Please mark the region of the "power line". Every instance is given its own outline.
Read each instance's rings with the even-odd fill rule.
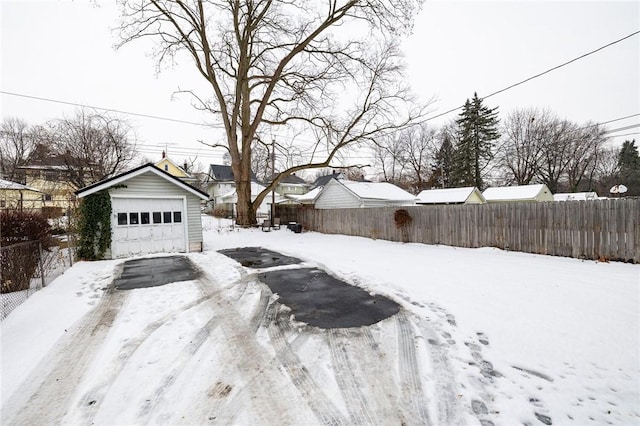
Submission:
[[[218,128],[222,128],[222,126],[195,122],[148,114],[139,113],[115,109],[95,106],[91,105],[65,101],[54,99],[35,96],[12,92],[9,92],[0,90],[0,93],[7,95],[43,101],[67,105],[93,109],[102,111],[111,112],[134,116],[159,120],[199,126]]]
[[[621,42],[631,37],[640,33],[640,31],[636,31],[624,37],[607,44],[570,60],[559,65],[555,66],[537,74],[501,89],[479,99],[483,100],[513,88],[539,77],[563,67],[600,51],[611,46]],[[461,106],[454,108],[432,117],[426,118],[423,122],[430,121],[456,111],[464,107],[462,104]]]

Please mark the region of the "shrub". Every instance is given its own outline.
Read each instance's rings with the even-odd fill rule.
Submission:
[[[411,224],[413,220],[409,213],[406,209],[399,209],[394,212],[394,220],[396,227],[401,230],[403,242],[409,242],[408,228]]]
[[[38,213],[27,212],[15,210],[5,210],[0,215],[0,228],[2,232],[0,238],[0,246],[6,248],[1,251],[0,261],[1,277],[1,289],[2,293],[29,289],[31,280],[34,276],[41,256],[40,248],[47,251],[55,244],[50,235],[50,227],[45,217]]]

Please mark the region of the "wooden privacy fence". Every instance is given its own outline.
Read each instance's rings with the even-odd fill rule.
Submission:
[[[394,213],[398,208],[372,208],[321,210],[303,208],[298,211],[298,219],[305,229],[326,233],[358,236],[395,241],[401,241],[475,248],[480,247],[496,247],[507,250],[588,259],[613,260],[640,263],[640,198],[584,201],[466,205],[422,206],[404,207],[414,219],[404,232],[397,228],[394,221]]]

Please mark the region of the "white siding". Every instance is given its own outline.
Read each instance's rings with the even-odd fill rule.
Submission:
[[[361,206],[360,200],[343,186],[331,180],[325,187],[318,197],[315,203],[315,208],[320,209],[345,208],[357,208]]]
[[[111,195],[121,195],[130,196],[135,195],[147,197],[186,197],[187,205],[187,215],[188,238],[189,250],[194,250],[201,245],[203,240],[202,231],[200,205],[200,199],[194,195],[184,190],[178,186],[152,173],[148,172],[132,178],[122,184],[126,187],[118,188],[113,188],[109,191]]]

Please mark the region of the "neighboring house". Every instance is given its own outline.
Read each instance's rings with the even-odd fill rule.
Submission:
[[[310,186],[306,181],[299,177],[294,174],[292,174],[285,177],[280,181],[276,187],[276,192],[281,195],[286,196],[295,195],[293,196],[298,196],[306,194],[309,190]]]
[[[485,204],[486,201],[481,192],[475,187],[465,187],[461,188],[451,188],[441,189],[423,190],[418,194],[416,203],[419,205],[457,204]]]
[[[514,186],[487,188],[482,194],[488,203],[519,202],[539,202],[554,201],[553,195],[546,185],[542,184],[535,184],[533,185]]]
[[[235,188],[233,190],[226,194],[221,195],[215,198],[216,206],[225,206],[226,212],[225,214],[230,217],[237,217],[237,210],[236,206],[237,202],[237,194]],[[265,197],[263,201],[256,210],[256,217],[266,217],[270,215],[270,213],[272,198],[275,198],[275,204],[284,203],[287,199],[276,193],[272,196],[270,193]],[[251,199],[252,203],[256,199],[258,194],[263,191],[266,187],[256,182],[251,182]]]
[[[0,210],[6,209],[29,210],[41,210],[43,203],[43,194],[38,190],[16,182],[0,179]]]
[[[190,184],[194,183],[197,179],[193,176],[187,172],[187,165],[185,162],[184,166],[180,166],[167,157],[164,150],[162,153],[162,159],[155,164],[155,166],[164,171]]]
[[[112,206],[111,224],[112,234],[112,243],[107,258],[118,258],[162,252],[186,252],[203,251],[203,240],[200,207],[201,200],[208,200],[208,195],[150,163],[76,191],[79,199],[103,190],[108,190],[111,198]]]
[[[578,192],[576,193],[561,193],[553,194],[554,201],[580,201],[595,200],[599,199],[599,198],[596,192]]]
[[[318,177],[311,185],[311,189],[322,188],[331,180],[333,179],[338,180],[344,180],[346,179],[343,173],[341,172],[335,172],[331,174]]]
[[[52,157],[40,162],[19,167],[18,170],[21,177],[21,183],[42,193],[42,207],[49,207],[58,208],[65,212],[73,203],[73,195],[75,187],[69,183],[70,178],[68,168],[59,159]]]
[[[288,203],[299,204],[304,204],[309,205],[314,204],[316,198],[320,193],[324,187],[317,187],[302,195],[287,195],[287,199],[291,201]]]
[[[210,201],[207,208],[208,211],[214,211],[227,216],[235,216],[235,201],[229,202],[235,194],[235,182],[233,172],[230,165],[223,165],[211,164],[209,170],[205,185]],[[252,185],[258,181],[255,174],[251,171],[251,179]],[[255,195],[253,188],[252,189],[252,194]]]
[[[315,208],[320,209],[353,208],[381,207],[396,206],[406,206],[415,205],[416,198],[415,196],[392,184],[388,183],[356,182],[352,181],[331,179],[315,199]]]

